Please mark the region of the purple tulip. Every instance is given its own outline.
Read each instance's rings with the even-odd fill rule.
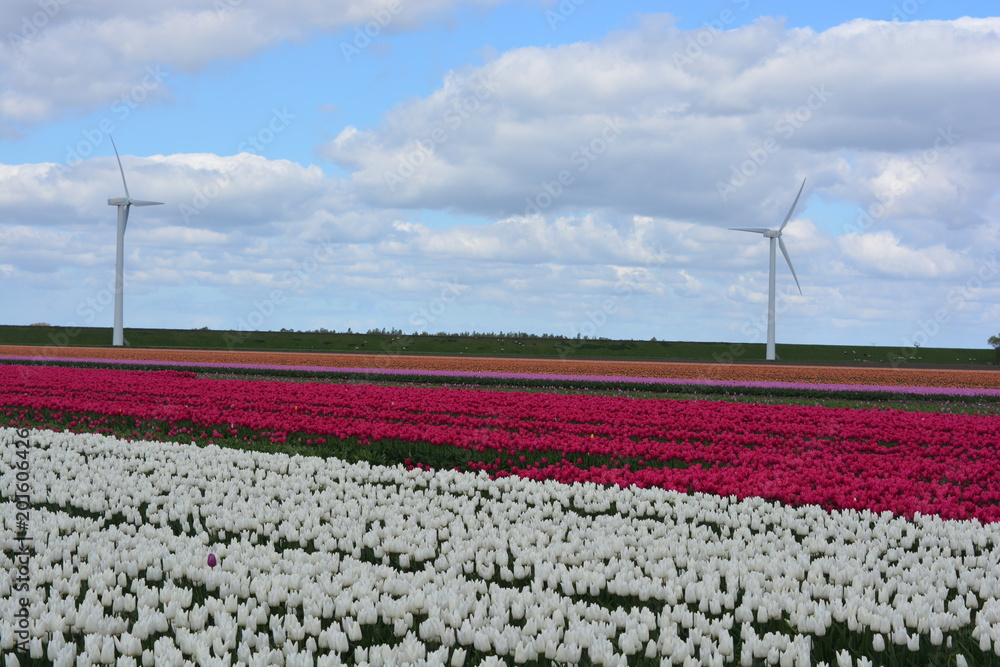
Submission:
[[[213,553],[208,554],[207,562],[208,566],[214,568],[217,563],[217,556]]]

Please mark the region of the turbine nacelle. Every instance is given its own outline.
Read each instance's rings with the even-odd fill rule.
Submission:
[[[119,206],[143,206],[162,205],[165,203],[160,202],[141,200],[134,200],[126,198],[108,198],[108,205]]]
[[[780,238],[782,233],[781,230],[775,230],[763,228],[730,228],[730,230],[762,234],[765,238]]]
[[[112,137],[111,140],[121,174],[126,197],[108,198],[108,204],[114,206],[141,206],[162,205],[164,202],[158,202],[142,200],[133,200],[129,194],[122,164],[115,144]]]

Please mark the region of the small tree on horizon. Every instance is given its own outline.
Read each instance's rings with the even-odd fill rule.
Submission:
[[[998,362],[1000,359],[1000,335],[994,335],[989,338],[988,342],[995,350]]]

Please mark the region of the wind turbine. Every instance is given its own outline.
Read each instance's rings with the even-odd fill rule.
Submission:
[[[113,346],[122,346],[124,342],[123,329],[123,276],[124,254],[124,237],[130,206],[143,206],[162,205],[162,202],[135,200],[130,197],[119,154],[112,138],[112,143],[122,177],[125,194],[124,198],[108,198],[108,204],[117,207],[117,234],[114,323],[113,334]]]
[[[766,360],[772,361],[776,359],[775,348],[775,305],[776,299],[775,288],[776,246],[779,247],[790,269],[801,295],[802,290],[789,257],[785,244],[781,238],[782,232],[789,221],[805,185],[806,179],[804,178],[799,190],[784,220],[778,229],[754,228],[729,228],[732,230],[759,233],[770,240],[769,277],[768,316],[768,323],[766,353]]]

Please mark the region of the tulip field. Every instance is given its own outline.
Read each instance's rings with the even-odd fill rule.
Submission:
[[[1000,388],[993,370],[955,369],[945,370],[904,365],[896,368],[718,363],[648,362],[629,360],[578,360],[507,357],[465,357],[413,356],[393,354],[348,354],[168,349],[90,348],[47,348],[0,345],[0,359],[53,360],[87,359],[114,362],[130,361],[210,365],[214,363],[231,366],[248,365],[270,366],[351,367],[413,371],[440,371],[483,375],[491,373],[562,374],[764,382],[788,382],[978,388]]]
[[[283,374],[278,366],[189,367],[23,363],[8,358],[0,367],[3,526],[0,535],[0,649],[6,665],[439,665],[594,664],[615,665],[1000,665],[1000,386],[990,376],[930,386],[856,384],[679,379],[671,387],[716,393],[680,398],[597,376],[572,383],[560,374],[446,372],[418,375]],[[907,409],[888,409],[879,392],[905,403]]]

